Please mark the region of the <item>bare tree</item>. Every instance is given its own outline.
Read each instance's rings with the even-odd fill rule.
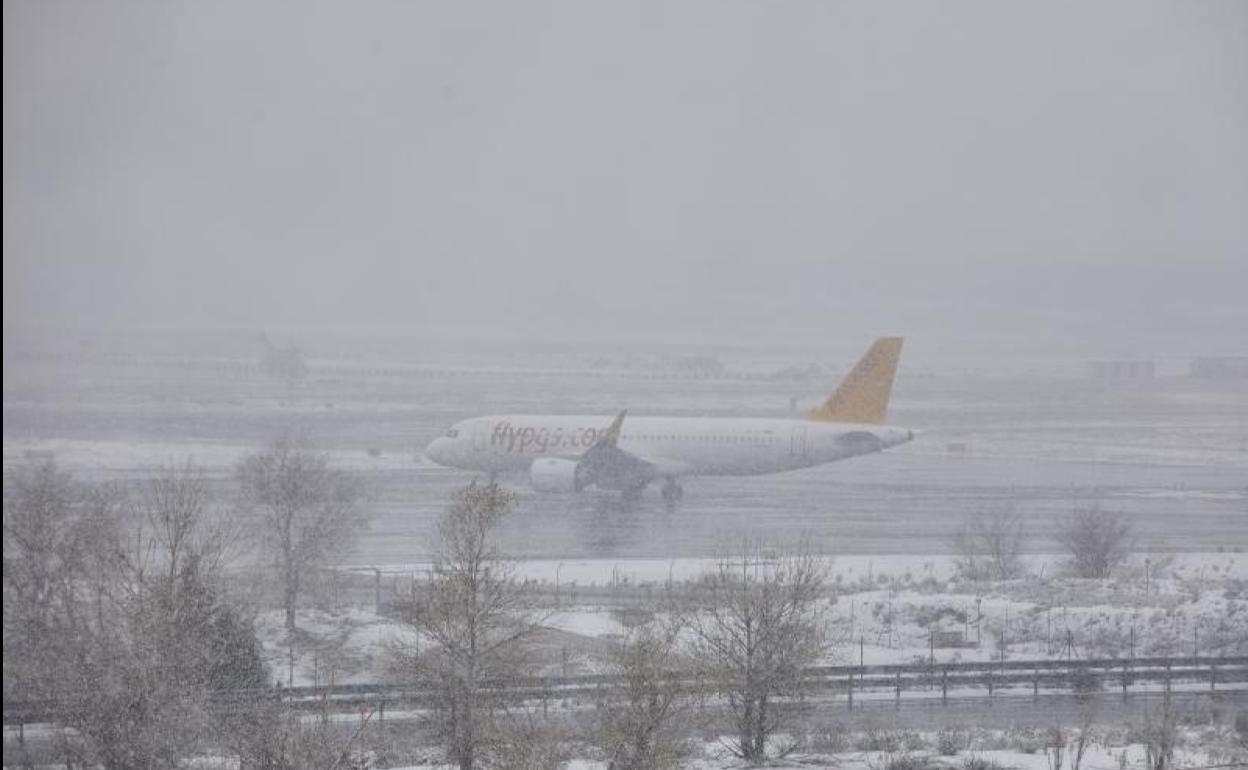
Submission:
[[[1075,575],[1084,578],[1104,578],[1109,576],[1112,570],[1124,561],[1130,553],[1131,543],[1131,527],[1121,513],[1092,507],[1077,510],[1057,523],[1056,538],[1070,556],[1070,566]]]
[[[237,514],[218,505],[214,499],[202,470],[189,461],[180,466],[174,465],[163,468],[153,477],[140,484],[127,525],[131,542],[120,554],[124,565],[137,585],[152,585],[154,580],[167,589],[175,587],[177,577],[184,572],[191,560],[198,562],[193,567],[197,573],[217,579],[243,535]]]
[[[1068,737],[1060,725],[1056,725],[1047,731],[1045,739],[1044,753],[1049,770],[1063,770],[1065,758],[1066,745]]]
[[[394,652],[401,670],[438,695],[432,718],[434,731],[460,770],[472,770],[500,734],[494,717],[505,708],[496,686],[532,669],[528,643],[539,624],[526,603],[521,584],[514,578],[514,564],[505,558],[493,543],[493,533],[513,503],[513,496],[495,483],[472,483],[456,493],[451,506],[438,523],[439,543],[429,579],[401,609],[402,616],[425,640],[424,649],[397,645]]]
[[[1140,734],[1145,750],[1145,767],[1149,770],[1167,770],[1174,766],[1174,754],[1179,740],[1178,723],[1178,714],[1169,697],[1165,697],[1159,710],[1146,709]]]
[[[215,692],[264,685],[267,679],[250,624],[224,599],[219,580],[223,544],[203,476],[191,466],[166,469],[131,498],[118,488],[87,489],[50,463],[18,473],[5,509],[6,675],[10,666],[11,643],[21,643],[36,675],[25,680],[37,688],[32,695],[54,702],[57,714],[87,740],[96,760],[106,768],[174,766],[216,729],[208,704]],[[31,625],[11,640],[9,622],[19,617]]]
[[[1100,709],[1100,700],[1101,682],[1096,677],[1072,682],[1079,708],[1077,732],[1068,733],[1067,751],[1070,770],[1080,770],[1088,750],[1098,739],[1098,733],[1095,726]]]
[[[685,732],[690,696],[683,675],[692,668],[681,654],[680,638],[687,621],[680,614],[670,613],[631,630],[607,659],[607,671],[615,676],[619,683],[604,686],[598,699],[596,741],[613,770],[659,770],[676,767],[689,752]]]
[[[736,735],[729,749],[753,764],[767,758],[768,740],[796,713],[791,700],[805,691],[808,681],[803,672],[829,649],[826,625],[820,608],[828,566],[805,547],[764,561],[756,550],[746,547],[738,558],[723,560],[716,571],[702,578],[705,600],[692,617],[696,656],[707,664],[709,675],[730,708]]]
[[[1077,733],[1072,737],[1068,746],[1068,751],[1071,770],[1081,770],[1083,762],[1088,750],[1097,741],[1097,736],[1089,720],[1085,719],[1082,723]]]
[[[308,719],[308,713],[301,710],[290,710],[278,704],[268,702],[246,713],[244,718],[231,720],[232,731],[226,734],[223,743],[239,756],[241,770],[364,770],[375,766],[368,756],[365,739],[377,712],[373,710],[364,712],[355,728],[331,720],[329,709],[323,708],[316,719]]]
[[[521,706],[510,709],[494,724],[485,764],[496,770],[546,770],[564,767],[572,757],[573,738],[567,726],[535,709]]]
[[[86,490],[50,459],[21,466],[5,479],[3,522],[3,653],[4,695],[7,700],[52,697],[57,674],[61,642],[78,636],[91,616],[79,598],[79,588],[89,572],[90,533]]]
[[[259,511],[264,539],[282,584],[286,628],[294,631],[296,624],[296,608],[308,578],[335,556],[348,549],[366,520],[360,506],[363,490],[361,482],[347,472],[331,467],[328,457],[282,439],[264,451],[246,457],[238,466],[237,473],[244,501]]]
[[[140,486],[132,504],[123,500],[118,510],[120,539],[96,543],[101,560],[111,565],[103,588],[110,606],[80,643],[76,678],[94,685],[71,693],[64,700],[71,723],[92,741],[101,761],[107,768],[175,766],[221,728],[210,704],[215,695],[243,688],[263,688],[268,680],[251,624],[226,598],[221,577],[230,544],[228,517],[213,503],[203,473],[190,464],[168,468]]]
[[[1023,519],[1010,509],[987,514],[977,513],[969,516],[953,538],[957,573],[970,580],[1011,579],[1019,577],[1024,570],[1021,556],[1024,534]]]
[[[1080,770],[1089,748],[1095,743],[1097,736],[1093,726],[1094,709],[1084,708],[1080,715],[1080,724],[1077,731],[1066,730],[1056,723],[1048,732],[1045,754],[1050,770],[1062,770],[1065,766],[1072,770]]]

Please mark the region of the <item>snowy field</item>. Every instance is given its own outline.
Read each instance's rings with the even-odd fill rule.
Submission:
[[[842,664],[945,663],[1012,659],[1073,659],[1182,656],[1248,656],[1248,554],[1190,553],[1165,557],[1136,555],[1109,580],[1083,580],[1061,577],[1059,558],[1036,556],[1027,561],[1028,578],[995,582],[959,582],[950,556],[846,556],[830,561],[829,576],[834,598],[825,609],[835,646],[825,662]],[[661,606],[669,584],[679,599],[684,583],[715,567],[712,559],[646,560],[521,561],[515,574],[535,589],[544,626],[584,640],[586,645],[617,640],[627,631],[621,610]],[[301,611],[293,659],[279,610],[261,614],[257,627],[271,668],[285,684],[308,685],[380,681],[389,649],[394,643],[415,641],[412,631],[366,602]],[[427,563],[393,564],[382,574],[384,602],[426,575]],[[932,649],[929,631],[961,632],[965,646]],[[592,671],[592,660],[576,658],[571,673]],[[1150,558],[1148,580],[1144,574],[1144,558]]]
[[[968,725],[936,730],[869,728],[862,730],[844,730],[833,722],[807,736],[807,746],[783,758],[769,761],[766,767],[782,770],[833,768],[840,770],[1054,770],[1055,766],[1072,767],[1072,743],[1081,731],[1077,723],[1020,724],[1002,730]],[[1173,769],[1208,770],[1244,767],[1248,755],[1243,736],[1231,725],[1215,723],[1177,725]],[[1144,719],[1136,718],[1117,726],[1091,726],[1080,766],[1084,770],[1129,770],[1146,767],[1147,750],[1141,738]],[[749,766],[726,751],[728,736],[717,736],[710,740],[692,742],[688,755],[679,765],[684,770],[735,770]],[[458,766],[439,762],[393,765],[376,752],[360,751],[352,755],[358,766],[406,770],[453,770]],[[566,770],[608,770],[608,763],[590,758],[596,753],[573,738],[564,753],[571,757],[559,766]],[[204,770],[234,770],[238,765],[211,757],[186,765]],[[1060,751],[1051,747],[1055,730],[1061,730],[1068,744]],[[27,739],[38,738],[42,728],[28,728]],[[793,740],[787,733],[776,737],[777,745]],[[6,742],[14,740],[13,730],[5,729]],[[1055,765],[1055,751],[1060,752],[1063,765]],[[434,753],[417,750],[416,755]]]
[[[904,736],[914,748],[902,747],[895,751],[798,752],[784,759],[768,762],[766,767],[780,769],[836,768],[846,770],[1053,770],[1052,756],[1039,746],[1025,750],[1013,748],[972,748],[947,756],[928,750],[939,738],[934,734],[911,732]],[[1081,767],[1087,770],[1113,770],[1145,767],[1146,750],[1144,744],[1129,742],[1130,736],[1124,732],[1103,737],[1104,744],[1093,742],[1083,754]],[[1225,761],[1238,756],[1232,750],[1210,747],[1208,731],[1192,730],[1185,738],[1186,746],[1175,751],[1175,770],[1217,767],[1228,768],[1244,766],[1239,763]],[[726,755],[721,741],[707,742],[680,766],[686,770],[721,770],[749,766]],[[980,735],[971,737],[972,745],[998,746],[1011,743],[1011,736],[982,730]],[[606,762],[587,760],[573,760],[566,765],[566,770],[609,770]],[[428,764],[408,766],[394,770],[453,770],[451,765]],[[1232,747],[1235,736],[1228,735],[1215,737]]]

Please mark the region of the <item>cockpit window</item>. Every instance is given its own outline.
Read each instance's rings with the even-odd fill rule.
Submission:
[[[447,431],[446,436],[448,438],[457,438],[459,434],[458,429],[452,428]]]

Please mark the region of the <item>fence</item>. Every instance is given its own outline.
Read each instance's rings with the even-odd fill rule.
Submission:
[[[905,693],[919,693],[928,698],[939,696],[942,704],[973,697],[993,697],[1021,688],[1038,697],[1042,690],[1098,695],[1120,688],[1124,700],[1134,693],[1156,693],[1148,684],[1167,692],[1177,685],[1195,686],[1206,692],[1215,692],[1219,686],[1239,689],[1248,684],[1248,657],[1171,657],[1165,658],[1111,659],[1077,661],[1025,660],[964,663],[813,667],[806,672],[808,690],[832,698],[843,697],[852,711],[856,695],[890,693],[899,703]],[[275,700],[294,710],[352,713],[363,709],[374,710],[382,720],[387,709],[424,708],[434,703],[435,692],[414,685],[372,683],[313,687],[296,687],[218,693],[215,706],[227,710],[262,700]],[[510,700],[551,702],[587,699],[620,681],[611,675],[577,675],[573,676],[521,677],[485,684]],[[3,724],[18,725],[56,721],[60,711],[55,701],[4,702]],[[707,692],[701,681],[691,677],[680,680],[692,692]]]

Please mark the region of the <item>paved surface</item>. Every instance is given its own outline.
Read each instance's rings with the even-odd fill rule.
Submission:
[[[1017,377],[990,380],[966,373],[906,378],[904,366],[889,421],[927,431],[914,443],[884,454],[776,476],[689,480],[680,507],[668,508],[653,489],[635,504],[593,491],[576,498],[536,495],[518,478],[519,506],[504,531],[509,549],[518,555],[564,557],[708,556],[747,537],[783,541],[808,535],[822,548],[837,553],[940,553],[967,513],[1012,508],[1034,522],[1030,551],[1049,551],[1051,520],[1077,506],[1099,505],[1129,514],[1143,548],[1198,551],[1248,546],[1248,386],[1241,383],[1205,383],[1178,378],[1115,391],[1074,378]],[[191,455],[223,478],[242,454],[282,434],[302,435],[366,475],[373,486],[374,523],[349,561],[381,564],[417,560],[426,554],[434,523],[453,490],[472,476],[420,462],[419,449],[458,419],[484,413],[536,412],[612,414],[625,405],[638,414],[784,416],[793,397],[801,407],[819,401],[841,374],[834,371],[809,380],[740,378],[698,379],[600,372],[564,359],[445,358],[416,367],[386,369],[313,362],[310,379],[293,390],[246,368],[247,358],[218,365],[207,359],[118,363],[15,359],[6,355],[4,390],[5,463],[10,466],[29,450],[52,449],[85,474],[134,477],[157,463]]]

